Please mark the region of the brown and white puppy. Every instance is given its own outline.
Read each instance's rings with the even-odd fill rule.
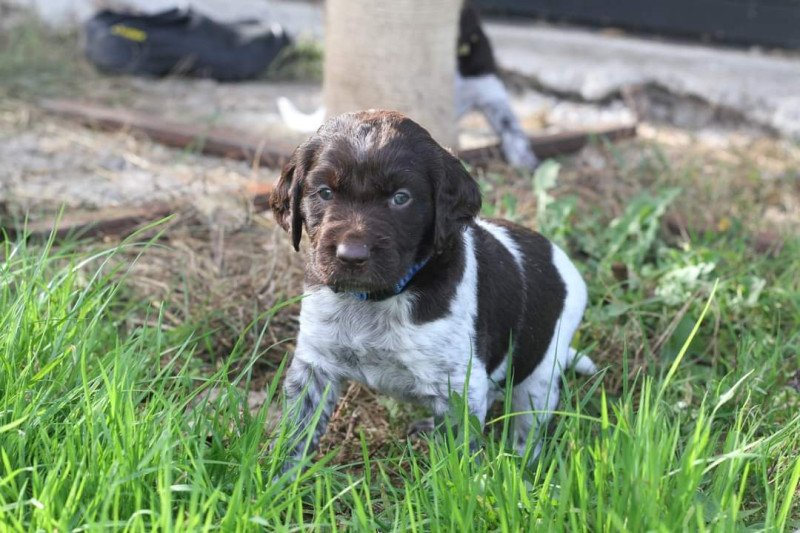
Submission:
[[[488,407],[502,394],[508,372],[513,378],[513,409],[530,413],[515,417],[516,446],[521,453],[528,439],[550,416],[558,401],[561,371],[574,363],[578,372],[595,373],[595,365],[569,347],[587,304],[587,290],[580,275],[563,251],[539,234],[507,222],[477,218],[481,203],[479,186],[456,158],[436,143],[424,128],[397,112],[367,111],[333,117],[294,152],[272,195],[271,205],[278,223],[290,233],[296,250],[305,227],[310,243],[296,352],[286,375],[285,390],[296,430],[306,431],[319,408],[321,414],[310,441],[312,449],[319,442],[345,380],[356,380],[398,399],[426,404],[438,418],[446,414],[451,391],[465,395],[469,409],[483,425]],[[298,458],[306,451],[302,443],[293,453]]]

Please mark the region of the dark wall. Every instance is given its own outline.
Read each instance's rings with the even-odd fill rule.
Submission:
[[[800,48],[800,0],[475,0],[482,12],[524,16],[596,26],[613,26],[641,32],[744,45],[760,45],[774,47]]]

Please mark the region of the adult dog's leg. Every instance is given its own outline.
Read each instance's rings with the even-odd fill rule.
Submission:
[[[511,107],[508,94],[501,80],[493,73],[484,75],[467,77],[457,76],[457,104],[459,117],[471,109],[477,109],[484,115],[492,128],[500,139],[503,154],[509,164],[516,167],[532,169],[538,165],[538,161],[530,145],[528,137]]]

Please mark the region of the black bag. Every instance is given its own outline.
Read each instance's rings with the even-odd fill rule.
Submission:
[[[227,25],[218,23],[191,10],[174,9],[152,15],[135,15],[103,10],[85,23],[87,58],[99,68],[107,72],[157,76],[164,76],[171,73],[213,78],[224,81],[251,79],[264,72],[280,51],[290,43],[288,36],[279,28],[249,36],[245,24]]]

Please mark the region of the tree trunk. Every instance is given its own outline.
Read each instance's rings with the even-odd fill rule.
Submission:
[[[403,112],[428,129],[434,138],[443,145],[455,148],[457,139],[455,93],[457,27],[462,0],[326,0],[326,25],[324,73],[324,101],[329,117],[343,112],[374,108],[392,109]]]

